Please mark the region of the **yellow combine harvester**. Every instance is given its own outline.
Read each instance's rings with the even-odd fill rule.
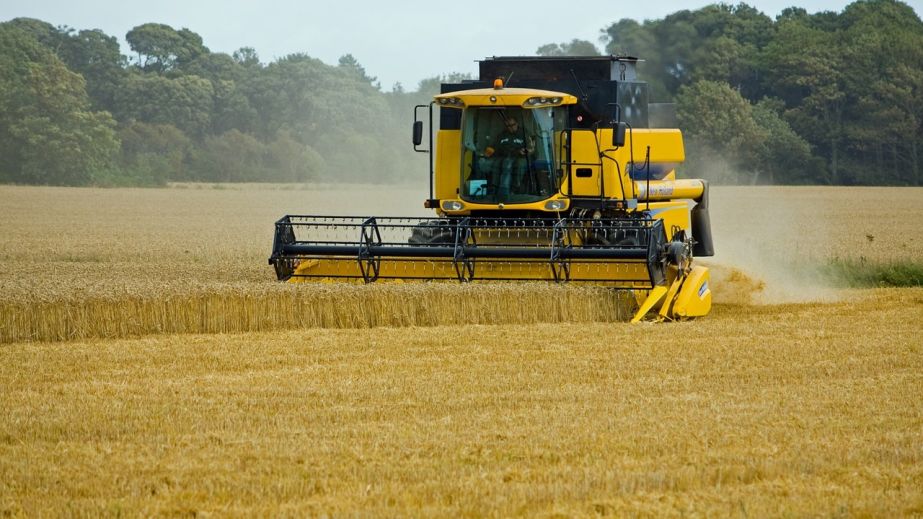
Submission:
[[[712,307],[708,268],[693,265],[694,256],[713,256],[708,207],[708,186],[704,180],[676,179],[675,168],[685,159],[681,132],[656,120],[668,118],[670,105],[648,104],[647,84],[636,79],[636,58],[610,57],[495,57],[480,62],[480,80],[444,85],[431,104],[416,106],[413,130],[414,149],[430,154],[430,194],[424,205],[436,211],[438,219],[286,215],[277,222],[271,262],[280,280],[299,281],[313,278],[400,279],[479,281],[484,280],[538,280],[593,284],[634,291],[639,303],[633,322],[654,311],[659,318],[680,319],[706,315]],[[421,112],[428,117],[429,147],[421,148],[425,132]]]

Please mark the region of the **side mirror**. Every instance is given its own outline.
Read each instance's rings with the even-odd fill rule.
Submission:
[[[626,139],[627,127],[627,123],[623,122],[618,122],[613,126],[612,141],[612,145],[617,147],[621,147],[625,145]]]
[[[413,125],[413,145],[417,146],[421,145],[423,136],[423,121],[415,121]]]

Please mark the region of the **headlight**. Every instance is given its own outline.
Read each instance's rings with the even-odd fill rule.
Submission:
[[[541,106],[555,106],[560,104],[564,99],[560,97],[532,97],[525,100],[524,106],[534,107]]]
[[[440,105],[446,106],[459,107],[464,107],[464,102],[460,98],[454,97],[450,97],[446,98],[445,97],[441,98],[438,98],[437,101]]]
[[[447,211],[459,211],[463,209],[464,205],[462,202],[454,200],[442,201],[442,208]]]
[[[545,209],[551,211],[558,211],[562,210],[566,208],[567,204],[565,200],[550,200],[545,203]]]

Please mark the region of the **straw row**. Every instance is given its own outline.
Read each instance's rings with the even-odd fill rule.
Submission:
[[[319,328],[353,328],[454,325],[459,324],[521,324],[545,322],[606,322],[627,320],[633,299],[630,294],[596,287],[562,286],[533,283],[466,284],[424,283],[357,285],[339,283],[302,285],[264,284],[226,287],[209,292],[196,291],[159,295],[131,295],[23,302],[0,301],[0,343],[24,341],[62,341],[90,338],[117,338],[166,333],[217,333]]]

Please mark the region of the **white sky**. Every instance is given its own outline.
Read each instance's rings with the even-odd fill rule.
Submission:
[[[668,0],[625,1],[585,0],[567,2],[482,0],[442,2],[413,0],[401,2],[375,0],[329,1],[266,0],[262,1],[182,0],[145,1],[129,0],[0,0],[0,22],[17,17],[34,17],[56,25],[65,25],[78,29],[100,29],[123,40],[122,54],[131,54],[123,38],[132,27],[148,22],[165,23],[177,29],[185,27],[201,35],[210,51],[230,53],[243,46],[254,47],[264,63],[300,51],[333,65],[346,52],[354,55],[370,76],[377,77],[385,91],[398,81],[412,91],[421,79],[451,72],[476,73],[476,60],[495,55],[532,55],[542,44],[567,42],[576,37],[598,43],[601,29],[622,18],[657,19],[681,9],[694,9],[717,2]],[[812,13],[825,10],[840,11],[851,2],[844,0],[751,0],[747,3],[773,18],[783,9],[796,4]],[[920,15],[923,11],[923,0],[904,0]]]

